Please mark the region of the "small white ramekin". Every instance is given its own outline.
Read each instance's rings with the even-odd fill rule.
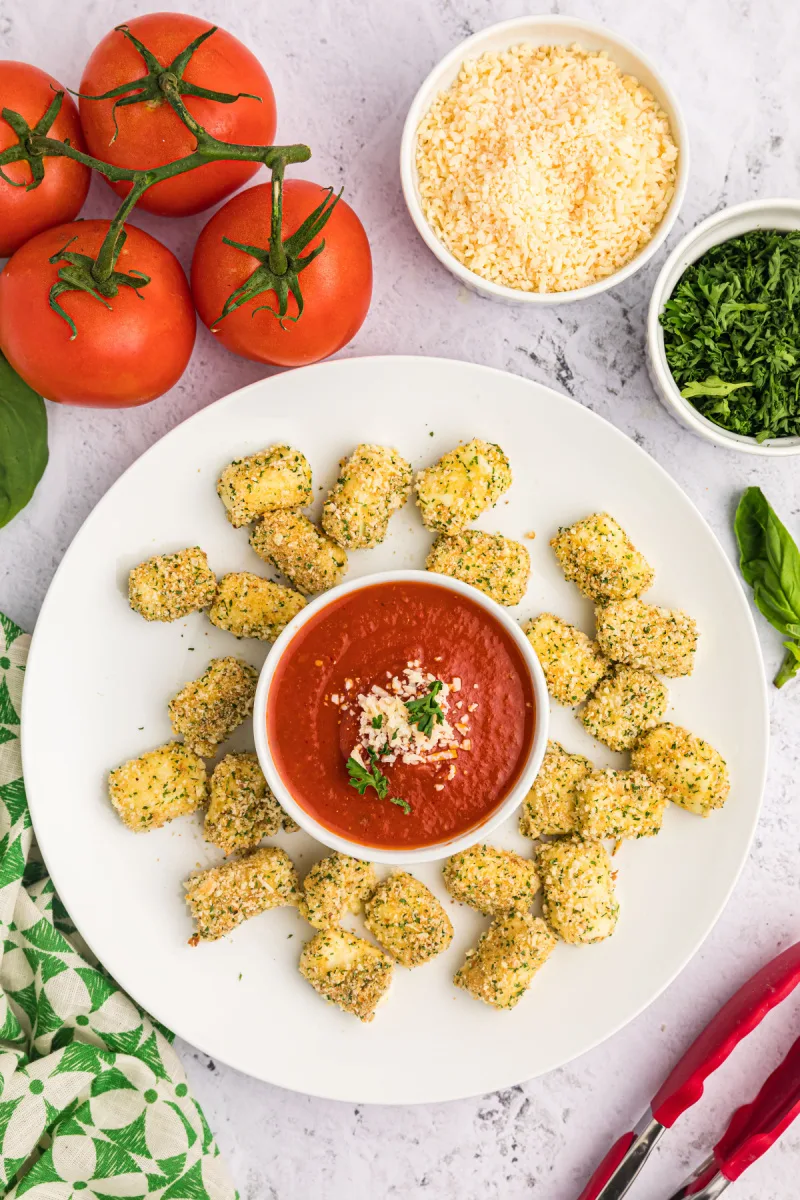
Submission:
[[[491,26],[460,43],[433,68],[414,97],[404,125],[400,153],[401,183],[408,211],[423,241],[444,266],[467,287],[484,296],[509,304],[563,304],[592,297],[623,282],[648,262],[665,240],[676,218],[685,194],[689,169],[689,144],[687,127],[675,95],[651,63],[630,43],[603,27],[570,17],[544,15],[516,18]],[[492,51],[502,51],[523,43],[537,45],[578,44],[585,50],[606,52],[622,71],[635,77],[652,93],[669,118],[673,137],[679,149],[678,168],[674,192],[669,207],[651,239],[630,262],[611,275],[588,286],[564,292],[527,292],[494,283],[469,270],[442,243],[426,220],[420,201],[416,163],[416,144],[418,127],[437,95],[451,85],[465,60]]]
[[[689,266],[715,245],[753,230],[770,229],[789,231],[800,229],[800,200],[778,198],[747,202],[721,210],[702,221],[682,239],[668,257],[658,277],[650,301],[647,326],[646,353],[648,371],[658,397],[673,417],[704,440],[747,454],[778,457],[800,454],[800,437],[775,438],[759,443],[755,439],[725,430],[702,415],[681,393],[671,373],[665,354],[663,332],[659,318],[665,305],[685,270]]]
[[[437,860],[475,844],[509,816],[519,805],[532,784],[540,767],[547,743],[549,719],[549,700],[542,669],[533,649],[517,623],[503,608],[474,588],[454,579],[421,570],[406,570],[376,573],[339,586],[321,595],[304,607],[289,623],[270,651],[261,672],[255,697],[253,719],[255,746],[259,762],[271,789],[288,814],[308,833],[325,845],[354,857],[375,862],[396,864]],[[317,821],[301,807],[286,787],[275,765],[270,748],[266,718],[269,692],[277,667],[299,630],[314,616],[345,595],[379,583],[412,582],[435,586],[466,596],[489,612],[512,638],[520,651],[531,678],[535,707],[534,733],[528,756],[518,781],[501,804],[480,823],[466,833],[445,842],[414,849],[376,848],[339,836]]]

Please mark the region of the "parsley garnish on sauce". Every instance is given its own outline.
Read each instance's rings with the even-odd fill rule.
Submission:
[[[800,231],[755,230],[712,247],[685,270],[660,315],[667,361],[680,392],[705,418],[730,431],[762,440],[800,434]]]
[[[350,786],[355,787],[359,794],[363,796],[369,787],[374,788],[380,799],[385,799],[388,791],[388,780],[377,765],[377,756],[373,750],[368,749],[370,761],[370,769],[365,768],[356,758],[351,756],[347,761],[347,767]]]
[[[389,802],[402,808],[405,813],[409,814],[412,810],[411,805],[405,800],[395,797],[388,797],[389,780],[378,767],[378,757],[372,748],[367,748],[370,764],[369,769],[365,768],[355,757],[349,757],[346,764],[349,776],[349,784],[357,790],[361,796],[365,795],[368,788],[373,788],[381,801],[388,798]]]
[[[442,681],[436,680],[431,685],[427,694],[417,699],[406,702],[405,706],[408,714],[409,722],[416,725],[424,735],[429,736],[433,729],[434,723],[441,724],[444,720],[443,710],[435,699],[443,687]]]

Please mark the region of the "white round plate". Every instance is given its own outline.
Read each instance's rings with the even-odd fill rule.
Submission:
[[[290,372],[253,384],[195,415],[142,456],[104,497],[73,541],[52,583],[36,628],[26,678],[23,713],[24,771],[36,835],[59,894],[89,946],[123,987],[159,1020],[213,1057],[268,1082],[338,1100],[392,1103],[433,1102],[484,1093],[556,1068],[606,1038],[648,1005],[683,967],[713,926],[739,874],[757,821],[766,763],[767,719],[764,675],[752,619],[734,571],[703,519],[671,479],[634,443],[581,405],[536,383],[466,363],[426,358],[349,359]],[[670,717],[710,740],[729,760],[733,788],[725,809],[704,821],[672,806],[659,837],[623,845],[615,859],[622,916],[610,941],[580,949],[562,944],[512,1012],[497,1013],[451,985],[452,974],[489,921],[448,901],[436,862],[413,869],[447,903],[456,932],[448,952],[414,972],[398,968],[390,996],[369,1026],[323,1002],[296,971],[299,951],[310,929],[292,908],[266,912],[219,942],[192,948],[181,883],[196,866],[219,862],[219,851],[203,842],[200,818],[189,816],[148,834],[132,834],[121,824],[106,798],[107,770],[170,739],[166,702],[215,655],[240,654],[259,667],[268,648],[255,641],[236,642],[198,613],[176,624],[147,624],[127,606],[126,585],[129,568],[152,554],[201,544],[216,572],[264,569],[248,546],[247,531],[231,528],[215,492],[216,477],[229,460],[286,441],[309,456],[318,498],[335,480],[338,460],[359,442],[389,443],[420,467],[473,435],[501,443],[511,458],[515,484],[480,526],[519,538],[533,531],[531,582],[519,618],[550,609],[592,631],[592,608],[563,577],[547,542],[558,527],[597,510],[610,510],[657,569],[651,599],[688,610],[698,621],[701,637],[694,676],[670,682]],[[381,548],[351,555],[351,575],[423,565],[430,540],[411,502],[394,518]],[[605,765],[624,761],[589,739],[570,710],[553,706],[551,737]],[[303,874],[324,849],[302,833],[279,838]],[[512,817],[492,841],[529,853]],[[237,748],[252,747],[252,728],[243,727],[231,742]]]

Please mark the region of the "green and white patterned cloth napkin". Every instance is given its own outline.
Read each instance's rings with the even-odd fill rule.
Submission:
[[[19,738],[19,713],[29,637],[0,613],[0,1031],[0,1193],[10,1200],[105,1200],[146,1197],[156,1200],[233,1200],[236,1196],[203,1113],[190,1094],[169,1033],[134,1005],[92,957],[58,899],[34,841],[23,782]]]

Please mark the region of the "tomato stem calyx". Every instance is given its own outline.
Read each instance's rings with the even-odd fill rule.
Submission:
[[[212,26],[197,37],[165,68],[155,56],[131,31],[126,24],[114,27],[132,43],[142,58],[147,70],[145,75],[97,95],[72,92],[84,100],[115,100],[112,110],[114,126],[113,144],[119,133],[117,110],[122,107],[145,102],[154,102],[166,99],[195,135],[199,142],[210,136],[189,114],[180,98],[184,95],[202,98],[225,104],[231,104],[241,99],[252,99],[262,103],[261,96],[243,92],[235,94],[215,91],[184,81],[183,74],[197,49],[217,31],[218,26]]]
[[[320,233],[330,218],[342,194],[341,190],[334,197],[332,188],[328,188],[322,201],[290,237],[284,240],[281,233],[283,166],[273,168],[271,230],[270,247],[266,249],[237,242],[226,237],[222,239],[223,243],[250,255],[258,260],[259,264],[247,280],[228,297],[220,315],[211,325],[211,332],[215,332],[219,324],[226,316],[257,296],[271,292],[275,294],[277,307],[264,303],[252,309],[251,318],[264,309],[273,314],[284,329],[285,320],[294,323],[303,315],[304,303],[299,277],[303,270],[324,250],[325,240],[306,254],[302,253]],[[294,298],[298,310],[296,316],[288,316],[289,295]]]
[[[5,174],[0,165],[0,178],[11,186],[24,187],[29,191],[34,190],[44,180],[44,165],[41,153],[33,139],[46,136],[59,114],[63,100],[64,92],[55,92],[53,100],[39,121],[32,128],[19,113],[7,108],[2,109],[0,116],[14,130],[19,140],[18,145],[9,149],[17,152],[15,156],[6,153],[2,160],[3,165],[15,161],[27,161],[32,177],[30,184],[13,180]]]
[[[59,269],[57,282],[52,285],[49,294],[49,305],[71,328],[71,341],[77,337],[77,328],[73,320],[59,303],[59,296],[72,291],[82,291],[92,296],[111,311],[112,307],[107,300],[116,296],[120,286],[130,287],[141,297],[140,289],[150,283],[150,277],[134,269],[128,274],[111,270],[105,279],[97,280],[95,273],[96,260],[87,255],[67,249],[77,239],[73,237],[64,247],[49,259],[51,264],[64,263]],[[117,246],[117,255],[128,235],[121,228]]]

